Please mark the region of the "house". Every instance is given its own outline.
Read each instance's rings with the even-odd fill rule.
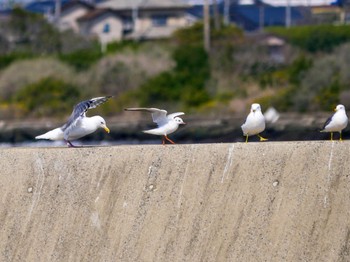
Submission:
[[[340,21],[345,19],[346,18],[341,16],[345,15],[343,8],[337,5],[318,5],[320,6],[315,6],[311,7],[311,14],[313,21],[314,22],[318,24],[327,23],[335,23],[340,22]]]
[[[275,26],[285,26],[286,22],[286,8],[278,6],[272,6],[264,4],[254,5],[239,5],[232,2],[229,8],[229,18],[230,22],[235,24],[241,28],[245,31],[254,31],[258,30],[262,27]],[[303,8],[297,7],[291,7],[291,24],[295,25],[303,23],[304,17],[305,17]],[[189,14],[199,19],[203,19],[203,6],[197,5],[198,6],[193,6],[188,10]],[[219,13],[222,15],[224,14],[224,2],[221,2],[218,6]],[[210,11],[211,17],[213,14],[213,7],[211,7]]]
[[[286,43],[285,40],[279,37],[272,35],[270,35],[266,34],[266,36],[265,34],[259,43],[267,47],[269,57],[271,62],[275,64],[280,64],[284,63],[286,59],[285,54],[285,47]]]
[[[78,18],[79,32],[82,35],[88,37],[94,37],[99,39],[100,43],[104,44],[115,41],[119,41],[123,39],[123,35],[125,28],[125,21],[128,19],[119,14],[116,14],[113,10],[109,9],[96,9]]]
[[[100,42],[105,44],[114,41],[119,41],[123,39],[155,39],[168,37],[177,29],[192,24],[187,18],[186,10],[190,7],[181,0],[117,0],[95,1],[95,5],[82,0],[67,1],[63,4],[58,24],[59,30],[72,30],[85,36],[97,38]]]
[[[128,26],[133,25],[129,30],[124,30],[124,38],[135,39],[153,39],[169,37],[175,30],[189,25],[190,23],[187,17],[186,11],[191,6],[180,0],[109,0],[97,4],[95,8],[107,8],[115,11],[115,14],[123,17],[124,24]]]
[[[58,28],[62,31],[69,30],[75,31],[73,32],[78,33],[80,32],[79,24],[78,23],[78,19],[88,14],[89,13],[94,11],[94,6],[86,2],[80,1],[69,1],[63,5],[61,10],[60,17],[58,24]]]
[[[286,26],[286,7],[271,6],[265,5],[261,6],[251,5],[241,5],[239,6],[231,6],[231,15],[230,19],[235,23],[248,31],[258,30],[260,27],[279,26]],[[291,7],[291,25],[295,25],[300,24],[303,19],[303,16],[298,7]],[[263,24],[260,24],[261,19]]]

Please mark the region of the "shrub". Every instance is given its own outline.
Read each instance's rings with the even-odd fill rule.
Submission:
[[[113,53],[122,51],[126,49],[130,49],[135,51],[135,50],[139,49],[140,45],[141,45],[140,42],[138,42],[131,40],[124,40],[126,41],[121,41],[109,43],[107,46],[107,53]]]
[[[37,54],[50,54],[55,53],[59,51],[61,46],[60,41],[60,34],[58,30],[53,26],[41,15],[31,13],[19,8],[14,8],[11,14],[10,21],[5,25],[7,29],[15,38],[15,50],[25,52],[29,52]]]
[[[149,46],[150,48],[143,47],[136,52],[132,52],[130,49],[114,54],[109,54],[101,59],[88,70],[80,73],[77,78],[79,86],[84,86],[84,92],[91,95],[98,94],[107,94],[119,97],[122,93],[137,89],[146,82],[146,80],[172,68],[174,64],[167,52],[159,50],[159,47],[155,46]]]
[[[59,116],[64,115],[71,111],[74,105],[79,101],[80,93],[77,87],[52,77],[48,77],[25,87],[15,94],[13,101],[23,110],[26,115],[41,116]]]
[[[60,60],[72,66],[78,71],[80,71],[88,69],[91,65],[95,63],[103,56],[99,49],[96,47],[94,48],[78,50],[74,52],[66,54],[60,54],[59,57]]]
[[[26,59],[34,57],[34,55],[30,53],[20,53],[17,52],[13,53],[0,55],[0,69],[2,69],[8,66],[13,62],[17,60]]]
[[[293,100],[296,109],[300,111],[322,109],[324,106],[329,107],[329,105],[327,106],[328,101],[321,99],[328,97],[321,94],[328,91],[332,92],[336,91],[333,96],[339,96],[339,90],[333,86],[334,84],[339,85],[340,76],[339,74],[340,70],[340,66],[337,59],[334,55],[330,55],[317,60],[316,59],[313,65],[308,71],[308,72],[302,80],[300,85],[298,88]]]
[[[0,100],[8,100],[17,92],[22,88],[30,84],[37,82],[42,79],[48,77],[54,77],[58,76],[62,81],[69,82],[73,82],[75,77],[77,74],[68,66],[63,63],[52,58],[36,58],[38,59],[23,60],[14,62],[3,70],[0,75]]]
[[[310,52],[314,53],[320,51],[328,52],[332,51],[334,47],[338,46],[341,44],[350,40],[350,27],[347,25],[336,26],[330,25],[314,25],[312,26],[302,26],[287,28],[277,27],[273,27],[265,30],[273,33],[278,35],[284,37],[290,41],[290,43],[303,49]]]
[[[219,30],[215,30],[213,20],[211,20],[211,35],[212,45],[218,45],[236,42],[243,38],[243,31],[237,27],[232,25],[226,25],[222,24]],[[174,32],[173,38],[178,44],[183,45],[199,45],[203,43],[203,34],[204,30],[203,26],[203,22],[198,22],[191,26],[191,27],[180,29]]]
[[[322,89],[320,93],[315,95],[314,101],[318,104],[320,109],[325,110],[329,110],[330,107],[335,107],[340,101],[340,93],[343,89],[343,87],[340,83],[338,77],[335,77],[331,83],[327,86]]]
[[[307,71],[311,68],[313,63],[311,59],[306,57],[307,56],[302,55],[294,60],[287,70],[289,75],[289,81],[291,84],[298,85],[300,84]]]
[[[144,85],[142,85],[137,94],[138,97],[142,106],[146,106],[154,104],[181,101],[183,107],[196,107],[208,101],[210,97],[205,88],[205,85],[210,76],[210,72],[208,56],[202,47],[194,46],[180,46],[174,51],[173,58],[175,59],[176,63],[174,70],[161,73],[157,76],[148,80]]]

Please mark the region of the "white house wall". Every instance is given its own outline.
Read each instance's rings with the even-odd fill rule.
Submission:
[[[89,30],[91,35],[96,35],[99,39],[101,43],[107,43],[115,41],[119,41],[122,39],[123,35],[123,27],[122,22],[119,18],[111,16],[104,16],[99,19],[93,22],[90,26],[90,30]],[[103,31],[104,27],[108,22],[110,29],[109,33],[104,33]]]
[[[142,12],[144,13],[140,14],[135,24],[134,33],[136,35],[140,35],[147,34],[148,31],[153,30],[158,28],[162,30],[158,30],[156,31],[163,32],[170,32],[168,33],[161,33],[158,37],[165,37],[170,36],[171,33],[175,30],[186,26],[189,24],[188,21],[185,16],[184,13],[180,12],[177,14],[171,13],[167,14],[166,12]],[[157,15],[168,15],[167,21],[166,25],[162,26],[154,26],[153,24],[152,17]],[[157,38],[157,34],[151,36]]]

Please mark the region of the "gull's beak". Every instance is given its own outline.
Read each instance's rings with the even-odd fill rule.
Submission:
[[[108,133],[110,133],[110,129],[105,125],[100,126]]]
[[[334,111],[336,112],[337,110],[335,107]]]
[[[184,125],[186,125],[186,123],[184,122],[181,123]]]
[[[255,109],[251,110],[255,113],[256,110]]]

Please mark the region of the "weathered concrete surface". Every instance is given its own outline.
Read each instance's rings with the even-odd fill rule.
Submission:
[[[350,261],[350,142],[325,142],[207,144],[164,146],[126,146],[72,149],[68,148],[17,148],[0,150],[1,175],[0,180],[0,261],[328,261]]]

